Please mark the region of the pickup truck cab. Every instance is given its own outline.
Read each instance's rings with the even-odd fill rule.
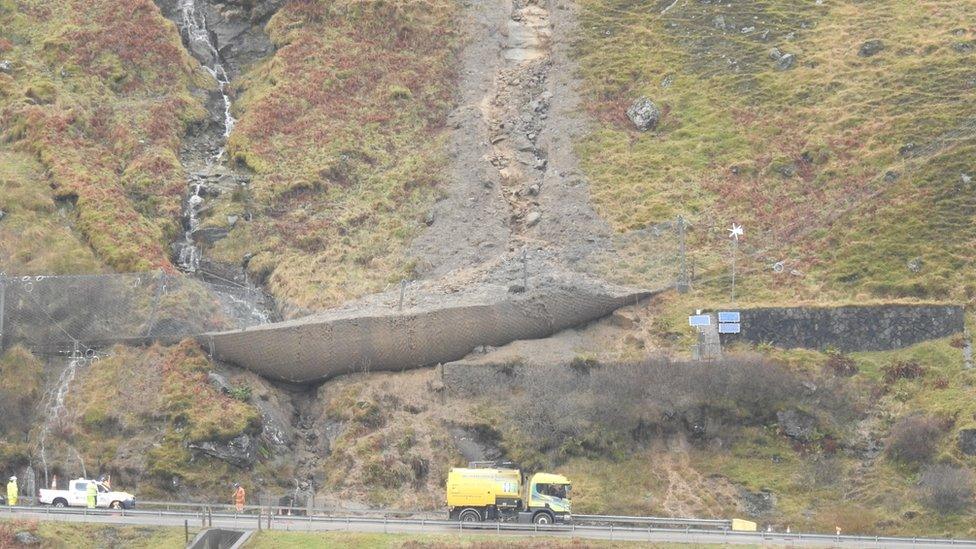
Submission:
[[[102,483],[94,480],[80,478],[71,480],[67,490],[41,489],[39,496],[40,503],[49,504],[55,507],[87,507],[87,492],[89,483],[94,483],[97,489],[96,507],[116,509],[133,509],[135,505],[135,496],[126,492],[111,491]]]

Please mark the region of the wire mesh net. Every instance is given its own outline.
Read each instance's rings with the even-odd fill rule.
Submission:
[[[137,343],[158,340],[174,340],[210,331],[242,328],[271,321],[267,311],[270,300],[262,293],[252,288],[227,285],[218,287],[189,277],[158,272],[145,273],[93,275],[0,277],[0,349],[19,344],[41,353],[57,353],[121,342]]]
[[[279,319],[273,312],[279,304],[249,285],[204,282],[200,278],[156,272],[124,274],[57,276],[0,276],[0,350],[19,344],[43,354],[72,354],[117,343],[141,344],[156,341],[169,342],[196,336],[212,355],[275,378],[304,382],[358,370],[389,370],[424,366],[461,358],[479,345],[500,346],[519,339],[541,338],[598,319],[651,293],[672,286],[686,274],[682,223],[668,222],[599,242],[583,243],[572,270],[565,270],[555,252],[543,247],[526,254],[511,253],[482,268],[457,273],[443,280],[419,282],[405,306],[402,292],[395,290],[361,299],[340,309],[268,326],[260,326]]]

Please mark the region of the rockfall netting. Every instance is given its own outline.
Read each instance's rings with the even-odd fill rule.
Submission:
[[[355,371],[396,370],[426,366],[458,359],[480,346],[500,346],[517,340],[541,338],[604,317],[616,309],[688,279],[681,224],[667,223],[616,237],[605,245],[582,246],[579,257],[568,257],[574,271],[559,267],[566,259],[547,247],[511,252],[474,268],[457,270],[440,279],[408,284],[349,303],[340,309],[314,314],[296,307],[283,306],[253,287],[161,272],[70,276],[0,276],[0,350],[19,344],[41,354],[73,354],[117,343],[139,344],[196,337],[213,356],[275,379],[304,383]],[[276,323],[281,309],[303,318]]]
[[[211,331],[240,328],[268,322],[269,298],[253,288],[230,285],[215,285],[181,275],[151,272],[128,274],[0,277],[0,350],[20,344],[39,354],[60,354],[118,343],[142,343],[156,340],[171,341]]]
[[[603,317],[623,306],[634,304],[653,292],[612,286],[579,275],[548,277],[526,291],[512,292],[512,287],[498,284],[483,284],[467,292],[434,296],[424,302],[400,310],[395,292],[360,308],[325,313],[283,323],[206,335],[200,340],[217,358],[241,365],[268,377],[299,383],[310,382],[357,371],[398,370],[427,366],[460,359],[479,346],[500,346],[516,340],[544,338],[566,328],[578,326]]]

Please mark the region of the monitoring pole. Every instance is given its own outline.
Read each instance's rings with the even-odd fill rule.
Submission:
[[[737,250],[740,236],[742,236],[744,232],[742,226],[732,223],[732,228],[729,230],[732,241],[732,252],[731,265],[732,269],[731,288],[731,301],[734,306],[735,302],[735,283]]]
[[[0,353],[4,352],[4,322],[5,300],[5,281],[4,277],[0,276]]]
[[[688,276],[686,256],[685,229],[685,221],[683,217],[679,215],[677,221],[679,236],[679,253],[680,271],[676,286],[679,293],[687,293],[690,287],[690,281]]]

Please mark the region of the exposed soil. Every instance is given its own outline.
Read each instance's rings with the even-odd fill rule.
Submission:
[[[451,117],[453,132],[449,151],[454,161],[454,182],[445,199],[435,205],[432,227],[414,243],[413,252],[420,260],[420,271],[427,276],[439,276],[459,268],[478,265],[508,251],[535,250],[571,267],[593,251],[609,246],[609,227],[593,212],[571,143],[586,128],[576,113],[580,99],[574,87],[575,66],[567,54],[575,26],[574,13],[563,4],[541,0],[499,0],[469,5],[463,21],[468,42],[461,56],[460,104]]]

